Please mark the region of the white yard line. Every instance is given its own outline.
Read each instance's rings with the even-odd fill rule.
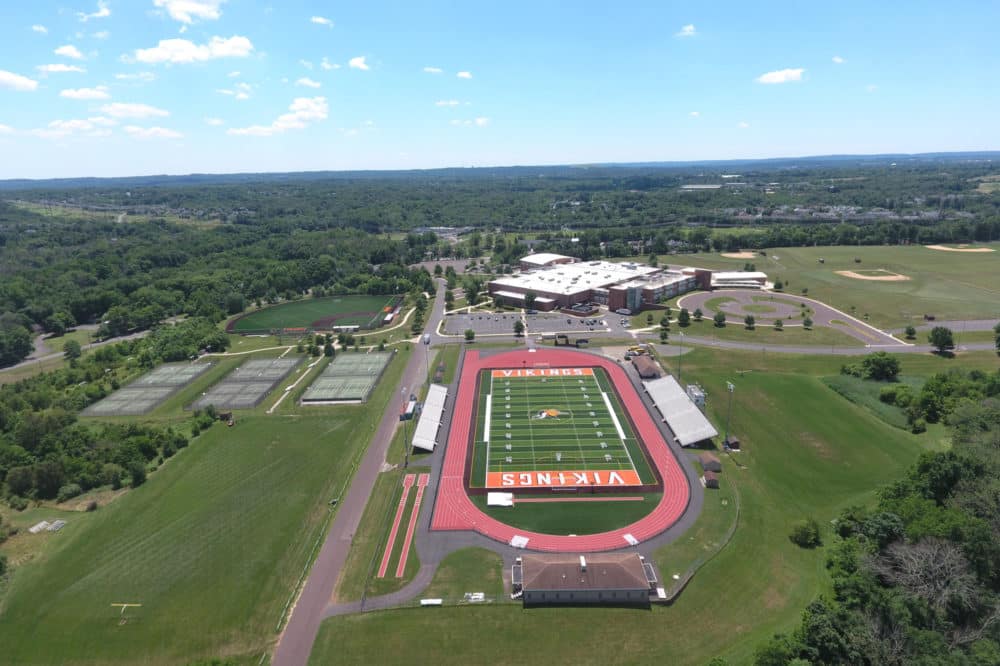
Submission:
[[[601,396],[605,403],[617,432],[620,438],[622,447],[625,452],[633,471],[638,472],[627,445],[625,435],[619,420],[607,394],[601,390]],[[598,390],[600,390],[600,386],[598,382]]]
[[[573,430],[578,444],[578,448],[581,462],[585,472],[589,469],[587,465],[578,429],[576,423],[576,414],[571,412]],[[566,387],[565,378],[559,377],[561,378],[557,378],[563,391],[567,406],[569,406],[570,400]],[[574,383],[574,387],[578,385]]]
[[[528,382],[526,378],[520,378],[520,381],[524,384],[525,392],[525,399],[526,407],[528,410],[527,418],[529,430],[529,436],[532,453],[532,470],[537,472],[537,461],[534,447],[533,428],[531,424],[532,419],[530,395],[528,393]]]

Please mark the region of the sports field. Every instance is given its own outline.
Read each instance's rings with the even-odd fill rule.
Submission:
[[[584,486],[636,486],[656,483],[642,450],[602,369],[589,367],[574,368],[496,369],[482,371],[479,380],[480,395],[471,485],[475,487],[499,488],[579,487]]]
[[[368,329],[380,327],[385,315],[391,311],[400,297],[392,296],[345,295],[323,298],[312,298],[280,304],[253,312],[230,321],[226,331],[234,333],[254,333],[285,329],[329,330],[336,326],[357,326]]]

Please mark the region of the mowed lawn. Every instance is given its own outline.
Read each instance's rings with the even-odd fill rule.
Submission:
[[[1000,289],[995,280],[1000,264],[1000,243],[976,245],[991,248],[996,252],[971,253],[939,251],[920,246],[853,246],[793,248],[769,248],[766,256],[748,260],[723,258],[719,253],[671,256],[670,262],[716,269],[741,270],[746,263],[752,263],[771,278],[783,280],[787,293],[800,294],[803,288],[809,289],[807,295],[861,318],[868,312],[871,324],[881,327],[900,327],[910,323],[923,323],[923,314],[934,314],[939,320],[997,318]],[[908,281],[890,282],[853,279],[839,275],[835,271],[869,271],[875,269],[883,269],[910,277]]]
[[[464,607],[393,611],[335,618],[325,621],[311,662],[328,664],[334,657],[348,663],[412,663],[414,645],[419,645],[421,661],[445,664],[492,663],[515,651],[537,662],[615,664],[660,661],[673,664],[702,664],[718,654],[735,663],[748,663],[756,646],[776,631],[791,630],[807,603],[828,589],[829,579],[824,566],[826,549],[802,550],[787,540],[793,522],[813,515],[825,529],[825,539],[830,540],[829,522],[847,505],[869,502],[878,487],[898,477],[922,450],[938,445],[935,439],[918,437],[892,427],[825,387],[820,377],[834,374],[844,358],[783,356],[762,358],[760,354],[697,350],[685,356],[685,375],[702,383],[710,395],[709,414],[722,431],[727,379],[736,383],[731,430],[742,439],[744,451],[733,455],[746,467],[740,470],[727,462],[722,480],[727,496],[733,482],[739,492],[741,516],[733,541],[703,567],[673,606],[648,611],[580,608],[523,610],[518,606]],[[727,520],[714,506],[708,517],[713,526],[700,532],[697,524],[691,533],[707,542],[668,545],[655,556],[663,576],[679,573],[716,542]],[[932,358],[913,363],[913,371],[936,371],[948,366],[946,360]],[[962,361],[975,364],[989,357],[984,355]],[[738,376],[735,366],[753,371]]]
[[[346,317],[335,323],[339,325],[365,325],[379,312],[391,302],[392,296],[344,295],[331,297],[303,299],[264,308],[246,315],[231,323],[231,330],[235,332],[266,331],[276,329],[309,327],[316,321],[338,315],[359,314],[353,317]]]

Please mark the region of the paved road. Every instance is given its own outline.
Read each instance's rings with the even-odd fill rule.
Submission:
[[[956,320],[934,321],[925,323],[914,327],[918,331],[928,331],[937,326],[942,326],[950,329],[957,334],[967,331],[984,331],[993,330],[1000,320],[994,319],[989,319],[985,320]],[[889,330],[893,333],[900,334],[905,333],[905,327],[901,327]]]
[[[892,353],[930,353],[935,349],[929,345],[882,345],[870,347],[840,347],[781,345],[773,345],[715,339],[684,334],[684,343],[694,345],[725,349],[795,354],[830,355],[859,356],[878,351],[884,351]],[[970,351],[995,350],[995,345],[991,342],[959,344],[954,351]],[[658,340],[658,336],[642,333],[643,339],[649,341]]]
[[[0,372],[4,372],[46,361],[65,357],[63,352],[54,352],[41,356],[30,356],[20,363],[0,369]],[[144,337],[150,333],[149,329],[125,336],[111,338],[101,341],[81,345],[81,350],[86,350],[106,345],[139,338]],[[36,344],[35,348],[37,351],[38,347]]]
[[[345,564],[352,540],[383,464],[391,441],[399,422],[396,410],[390,407],[384,415],[357,471],[346,496],[342,498],[337,513],[279,641],[271,662],[276,666],[304,666],[307,662],[326,608],[332,597],[336,583]],[[402,393],[407,394],[424,380],[426,355],[418,350],[410,356],[401,381]],[[443,314],[444,282],[439,280],[437,293],[428,323],[428,330],[434,330]]]

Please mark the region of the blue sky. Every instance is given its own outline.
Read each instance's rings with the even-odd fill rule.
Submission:
[[[3,1],[0,24],[0,178],[134,175],[164,173],[365,169],[747,158],[846,153],[909,152],[1000,149],[1000,50],[996,39],[1000,2],[819,3],[535,2],[332,2],[225,0]]]

